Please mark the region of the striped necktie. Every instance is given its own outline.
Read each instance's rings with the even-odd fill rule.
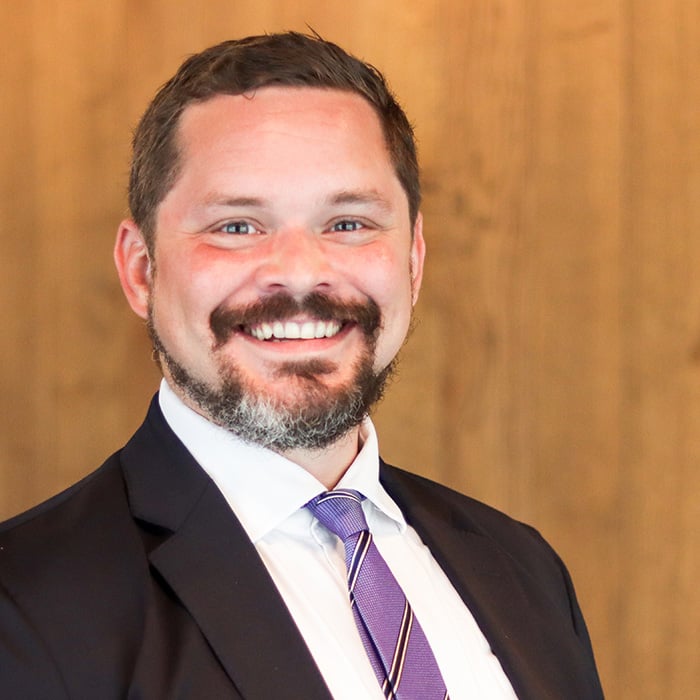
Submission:
[[[375,545],[364,515],[361,503],[364,498],[358,491],[340,489],[322,493],[306,505],[320,522],[344,542],[350,600],[356,624],[372,666],[386,698],[394,700],[448,700],[448,695],[439,668],[426,638],[402,590]]]

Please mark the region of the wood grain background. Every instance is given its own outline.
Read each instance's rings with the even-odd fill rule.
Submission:
[[[122,444],[140,421],[157,381],[144,331],[123,302],[111,261],[112,237],[123,214],[130,131],[151,95],[186,55],[227,37],[309,26],[385,70],[417,128],[423,164],[429,262],[415,332],[404,353],[402,373],[377,415],[385,457],[489,502],[539,527],[570,565],[588,619],[608,698],[681,700],[694,696],[700,684],[700,276],[700,6],[697,0],[388,0],[178,0],[27,0],[0,3],[3,46],[0,64],[0,199],[3,208],[0,271],[0,515],[9,516],[75,481]]]

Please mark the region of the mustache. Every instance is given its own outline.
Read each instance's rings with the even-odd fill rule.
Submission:
[[[349,302],[340,300],[319,292],[311,292],[299,301],[286,293],[280,293],[260,299],[246,306],[232,307],[220,305],[211,312],[209,322],[215,341],[215,347],[219,347],[226,343],[232,334],[244,327],[277,321],[283,321],[301,315],[308,315],[318,320],[327,321],[335,320],[344,323],[356,323],[367,337],[375,340],[381,325],[381,313],[376,302],[371,297],[363,302]]]

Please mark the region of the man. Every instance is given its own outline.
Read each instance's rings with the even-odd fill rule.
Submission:
[[[73,488],[5,525],[0,535],[0,691],[11,698],[426,698],[602,698],[585,624],[564,565],[533,530],[454,492],[381,463],[368,410],[378,398],[409,326],[421,281],[425,251],[415,150],[410,125],[377,71],[318,38],[289,33],[223,43],[190,58],[156,96],[136,130],[129,196],[132,218],[120,224],[115,249],[116,266],[128,303],[147,323],[164,378],[144,424],[124,448]],[[388,662],[381,631],[398,600],[403,611],[400,641],[392,638]],[[337,524],[346,505],[362,523],[347,533]]]

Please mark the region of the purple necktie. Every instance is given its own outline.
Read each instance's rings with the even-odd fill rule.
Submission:
[[[438,666],[427,640],[402,590],[373,542],[361,505],[364,496],[353,490],[340,489],[323,493],[310,501],[307,506],[320,522],[344,542],[350,600],[356,624],[372,666],[386,698],[394,700],[448,700],[448,694]]]

